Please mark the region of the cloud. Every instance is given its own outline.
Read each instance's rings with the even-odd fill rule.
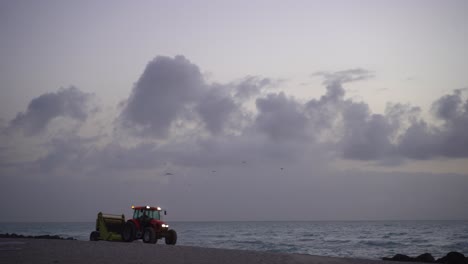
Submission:
[[[28,140],[41,140],[28,145],[23,141],[23,151],[38,153],[36,157],[27,160],[14,143],[6,144],[8,135],[1,135],[0,171],[2,175],[1,198],[6,198],[19,191],[34,194],[41,185],[43,195],[39,202],[26,195],[18,204],[28,204],[31,199],[38,207],[43,203],[61,206],[58,197],[67,197],[73,206],[61,207],[66,212],[81,216],[73,211],[86,203],[88,209],[79,209],[93,215],[103,208],[119,208],[116,204],[125,204],[134,199],[147,203],[155,199],[179,211],[178,219],[233,219],[247,214],[239,204],[250,204],[247,220],[272,217],[275,207],[280,206],[299,219],[315,219],[318,210],[322,219],[392,218],[396,216],[437,218],[444,209],[452,217],[464,217],[457,208],[467,202],[465,175],[369,172],[364,166],[359,170],[339,170],[334,161],[351,160],[388,166],[397,166],[408,160],[467,157],[468,102],[462,89],[436,99],[432,107],[433,119],[423,118],[420,107],[399,103],[388,104],[384,113],[374,113],[366,102],[358,102],[346,97],[346,83],[370,79],[374,74],[360,68],[335,72],[321,72],[325,94],[318,98],[296,98],[284,92],[272,92],[267,89],[278,85],[274,79],[248,76],[237,81],[224,83],[208,83],[197,66],[182,56],[171,57],[157,57],[149,63],[113,119],[118,121],[105,131],[119,130],[115,134],[90,129],[88,136],[72,130],[68,133],[50,133],[45,137],[29,137]],[[68,88],[33,99],[25,113],[19,115],[6,126],[27,130],[32,135],[43,131],[54,120],[70,119],[90,125],[89,96],[75,88]],[[401,201],[411,200],[412,196],[419,197],[411,206],[401,207]],[[435,184],[441,184],[434,194],[426,191]],[[404,213],[425,206],[431,210]],[[352,204],[360,204],[359,213],[353,209]],[[14,154],[25,159],[13,159]],[[440,177],[450,180],[441,183]],[[309,207],[314,210],[296,210]]]
[[[342,151],[344,159],[370,160],[379,159],[389,154],[392,149],[392,145],[390,141],[390,136],[394,133],[394,129],[385,116],[377,114],[371,114],[368,105],[363,103],[349,103],[345,108],[343,112],[343,125],[344,129],[342,141]]]
[[[315,133],[325,142],[331,142],[335,145],[333,148],[341,158],[355,160],[373,160],[386,159],[394,155],[394,148],[392,141],[400,126],[400,121],[403,111],[397,111],[397,106],[393,106],[389,116],[372,113],[367,103],[363,102],[356,102],[350,99],[345,99],[346,92],[343,86],[346,83],[370,79],[374,77],[373,72],[360,68],[352,69],[335,72],[319,72],[312,74],[315,76],[322,76],[324,79],[323,83],[326,88],[326,94],[322,96],[319,100],[313,99],[307,102],[306,107],[308,115],[312,121]]]
[[[445,122],[440,130],[440,135],[435,136],[441,139],[443,146],[441,150],[441,155],[449,157],[468,157],[468,98],[463,98],[464,94],[462,93],[467,91],[467,89],[463,90],[458,89],[454,90],[453,94],[444,96],[434,102],[433,107],[437,117],[441,118]]]
[[[432,104],[432,112],[436,118],[443,123],[440,125],[431,124],[423,120],[415,120],[402,136],[399,148],[401,154],[414,159],[428,159],[434,157],[438,157],[461,158],[468,157],[468,120],[468,99],[463,99],[463,90],[457,89],[451,94],[442,96]]]
[[[234,114],[239,111],[240,106],[236,104],[233,98],[228,94],[222,88],[215,86],[211,90],[207,92],[202,96],[197,104],[195,109],[201,117],[205,124],[207,129],[213,134],[218,134],[224,131],[226,124],[230,121]]]
[[[424,121],[414,121],[409,128],[405,132],[401,137],[397,146],[398,150],[398,154],[402,155],[404,157],[412,159],[421,160],[428,159],[437,155],[438,149],[440,150],[440,139],[436,139],[436,135],[440,133],[436,128],[429,125]]]
[[[27,135],[35,135],[43,131],[54,118],[60,117],[64,117],[79,121],[85,121],[92,109],[90,103],[93,96],[90,94],[82,92],[77,88],[72,86],[68,88],[63,88],[54,93],[47,93],[33,99],[28,106],[26,112],[21,112],[9,123],[9,129],[20,129]]]
[[[247,76],[241,80],[232,84],[235,89],[235,97],[241,100],[246,100],[261,93],[261,91],[268,87],[271,87],[277,85],[279,81],[275,81],[269,78],[263,78],[256,76]]]
[[[307,119],[304,115],[303,106],[292,98],[289,98],[282,92],[278,94],[269,94],[264,98],[260,98],[256,100],[256,106],[258,110],[258,114],[255,121],[255,125],[259,131],[265,134],[274,140],[306,140],[305,135],[307,123]]]
[[[35,161],[33,166],[36,171],[43,173],[52,173],[60,170],[63,171],[81,171],[90,167],[94,164],[88,161],[87,158],[90,152],[94,148],[94,144],[97,143],[97,138],[86,138],[75,135],[63,135],[61,136],[57,136],[52,138],[44,144],[47,149],[46,155],[39,158]]]
[[[441,124],[431,123],[421,118],[421,108],[398,103],[388,104],[385,114],[373,114],[365,102],[355,102],[349,99],[345,99],[344,83],[363,80],[374,77],[372,72],[360,68],[335,72],[319,72],[312,75],[324,77],[323,83],[326,87],[327,93],[318,100],[312,99],[306,104],[306,108],[316,130],[326,134],[331,133],[340,139],[336,148],[343,158],[354,160],[372,160],[390,164],[388,161],[392,161],[408,159],[422,160],[438,157],[461,158],[468,157],[468,132],[468,100],[463,98],[464,90],[459,89],[434,101],[431,110],[435,118],[439,120]],[[342,131],[338,133],[332,131]]]
[[[125,103],[123,110],[120,116],[120,120],[126,127],[145,134],[160,138],[167,138],[172,123],[185,112],[194,102],[198,100],[206,88],[202,75],[198,67],[183,56],[169,57],[159,56],[148,63],[143,73],[133,88],[130,97]]]
[[[248,76],[235,82],[225,83],[207,83],[198,66],[181,56],[171,57],[158,56],[148,63],[143,73],[134,86],[128,99],[124,103],[117,121],[141,142],[162,139],[166,142],[164,146],[153,146],[151,151],[146,150],[145,155],[158,156],[163,153],[175,163],[182,159],[184,164],[196,164],[187,160],[191,158],[205,164],[209,160],[217,160],[217,164],[229,164],[219,160],[222,156],[228,160],[237,155],[241,156],[251,152],[266,157],[282,157],[286,154],[293,156],[297,153],[312,152],[319,148],[326,155],[333,155],[337,158],[366,161],[375,161],[381,164],[394,165],[409,159],[429,159],[435,157],[468,157],[466,130],[468,126],[468,102],[463,97],[463,90],[457,90],[436,100],[433,104],[432,111],[440,124],[433,124],[421,118],[421,108],[397,103],[389,104],[384,114],[374,114],[365,102],[358,102],[346,98],[345,84],[368,79],[374,76],[371,71],[359,68],[333,72],[318,72],[313,75],[322,77],[326,92],[320,98],[301,101],[282,92],[264,94],[265,89],[277,85],[272,79],[255,76]],[[20,127],[32,135],[42,131],[53,118],[61,116],[84,122],[88,115],[87,105],[90,95],[83,93],[76,88],[72,87],[41,96],[31,101],[26,112],[20,114],[10,122],[10,127]],[[179,146],[180,142],[198,151],[223,150],[230,155],[219,154],[215,157],[200,160],[196,154],[177,154],[187,150]],[[112,151],[122,153],[132,148],[117,148]],[[276,149],[261,146],[273,143],[281,148]],[[256,109],[245,107],[254,99]],[[135,156],[139,156],[136,152],[144,149],[139,147],[132,150]],[[48,157],[43,163],[52,163],[53,157]],[[117,147],[112,144],[100,151]],[[68,156],[59,154],[56,158],[65,158]],[[111,151],[105,156],[113,156]]]
[[[327,93],[321,100],[328,101],[335,101],[343,99],[345,91],[342,85],[345,83],[353,82],[370,79],[374,77],[374,73],[366,69],[358,68],[343,70],[342,71],[330,72],[322,71],[313,73],[312,76],[320,76],[324,78],[323,83],[326,87]]]
[[[434,101],[431,109],[434,117],[440,123],[431,123],[421,117],[421,108],[400,104],[389,104],[384,115],[372,114],[366,103],[357,103],[347,100],[342,113],[344,134],[342,140],[343,157],[347,159],[368,160],[397,159],[401,160],[406,159],[423,160],[440,157],[455,158],[464,158],[468,157],[468,114],[468,100],[463,98],[463,90],[454,90],[453,94],[445,95]]]
[[[445,95],[440,98],[433,103],[432,108],[433,112],[437,118],[447,121],[453,120],[463,114],[463,110],[462,90],[458,89],[450,95]]]
[[[354,68],[352,69],[344,70],[335,72],[321,71],[313,73],[312,76],[322,76],[324,79],[323,83],[326,85],[333,83],[340,83],[340,84],[357,81],[369,79],[373,78],[374,76],[373,72],[362,68]]]
[[[179,55],[174,58],[159,56],[148,63],[143,73],[133,88],[130,96],[123,104],[123,109],[119,118],[120,124],[137,135],[142,135],[160,139],[167,139],[172,129],[182,133],[187,125],[192,128],[204,128],[213,135],[218,135],[228,129],[236,131],[244,123],[242,119],[247,118],[243,114],[243,104],[252,97],[258,95],[264,88],[274,86],[276,82],[268,78],[263,78],[256,76],[248,76],[238,81],[225,84],[207,83],[199,68],[184,57]],[[179,126],[174,128],[175,123]]]

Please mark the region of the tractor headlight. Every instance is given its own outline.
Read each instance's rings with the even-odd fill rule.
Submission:
[[[146,209],[150,209],[150,205],[149,207],[147,204]]]
[[[162,224],[162,228],[168,228],[170,226],[166,224]]]

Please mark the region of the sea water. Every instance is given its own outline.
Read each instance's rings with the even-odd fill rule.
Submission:
[[[309,254],[314,255],[364,258],[371,259],[379,259],[386,256],[392,256],[397,253],[415,256],[428,252],[435,257],[441,257],[451,251],[458,251],[468,256],[468,221],[356,221],[342,222],[338,221],[270,222],[171,222],[169,226],[178,232],[178,245],[232,249],[253,250],[275,252]],[[73,237],[79,240],[88,240],[90,232],[94,229],[95,222],[87,223],[0,223],[0,233],[13,233],[27,235],[58,235],[64,237]]]

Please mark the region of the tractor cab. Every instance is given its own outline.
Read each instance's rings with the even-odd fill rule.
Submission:
[[[137,206],[139,207],[131,206],[134,211],[133,215],[133,219],[148,220],[153,220],[151,219],[159,220],[163,219],[161,214],[162,212],[166,215],[166,211],[162,211],[163,210],[159,207],[141,206]]]

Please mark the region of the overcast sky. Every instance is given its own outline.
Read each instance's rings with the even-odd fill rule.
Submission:
[[[99,211],[130,214],[130,205],[149,204],[168,208],[168,220],[341,220],[468,219],[468,59],[468,1],[93,1],[7,1],[0,3],[0,221],[93,221]]]

